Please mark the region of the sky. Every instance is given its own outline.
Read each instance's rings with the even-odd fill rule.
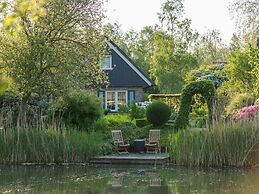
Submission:
[[[227,44],[229,43],[233,33],[235,29],[234,21],[232,20],[228,10],[229,4],[235,0],[184,0],[185,12],[185,17],[192,19],[192,27],[197,30],[201,33],[205,33],[209,29],[217,29],[220,31],[223,41]],[[110,0],[105,4],[105,8],[107,11],[106,15],[109,18],[105,21],[113,23],[116,22],[120,24],[123,30],[126,31],[132,29],[139,31],[145,26],[158,24],[158,20],[157,13],[160,12],[162,5],[165,0]]]

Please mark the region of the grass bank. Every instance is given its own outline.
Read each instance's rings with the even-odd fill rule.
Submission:
[[[170,153],[174,163],[178,165],[191,166],[200,166],[205,167],[212,166],[219,167],[230,166],[243,167],[251,165],[249,161],[249,156],[254,147],[259,144],[259,122],[252,122],[248,123],[235,123],[227,125],[218,125],[213,129],[206,131],[199,131],[181,130],[176,133],[170,135],[169,139],[170,145]]]
[[[90,133],[78,131],[73,129],[65,130],[56,129],[51,127],[43,130],[29,129],[0,129],[0,163],[23,163],[27,162],[40,163],[82,163],[87,162],[90,157],[97,155],[108,153],[112,152],[112,147],[110,143],[105,141],[102,134],[98,132],[92,132]]]

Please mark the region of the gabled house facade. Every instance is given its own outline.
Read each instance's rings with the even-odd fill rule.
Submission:
[[[143,93],[144,95],[143,88],[149,87],[153,85],[153,83],[134,63],[116,44],[109,40],[107,43],[109,49],[109,53],[101,63],[103,69],[106,73],[109,79],[109,84],[107,87],[103,87],[98,90],[98,96],[103,99],[103,103],[104,109],[109,109],[113,112],[117,112],[121,106],[129,106],[132,101],[139,102],[143,101]]]

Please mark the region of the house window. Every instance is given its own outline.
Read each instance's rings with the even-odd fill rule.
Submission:
[[[107,95],[106,104],[106,109],[110,109],[112,111],[116,111],[116,92],[107,92],[107,93],[106,97]]]
[[[129,106],[133,104],[132,103],[135,101],[135,91],[133,90],[129,90],[128,93],[128,104]]]
[[[117,95],[118,96],[117,101],[118,105],[118,109],[119,111],[120,107],[126,106],[126,92],[124,91],[122,92],[118,92]]]
[[[108,109],[109,109],[113,112],[117,112],[121,106],[126,106],[127,104],[127,92],[125,91],[106,91],[106,101],[105,105],[106,104],[105,108]]]
[[[111,55],[107,55],[101,62],[102,69],[105,70],[111,70],[112,68],[112,56]]]

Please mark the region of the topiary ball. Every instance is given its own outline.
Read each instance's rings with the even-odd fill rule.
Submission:
[[[169,119],[171,114],[171,110],[169,106],[162,102],[158,101],[149,105],[146,110],[146,116],[148,121],[155,126],[160,126],[166,123]]]

